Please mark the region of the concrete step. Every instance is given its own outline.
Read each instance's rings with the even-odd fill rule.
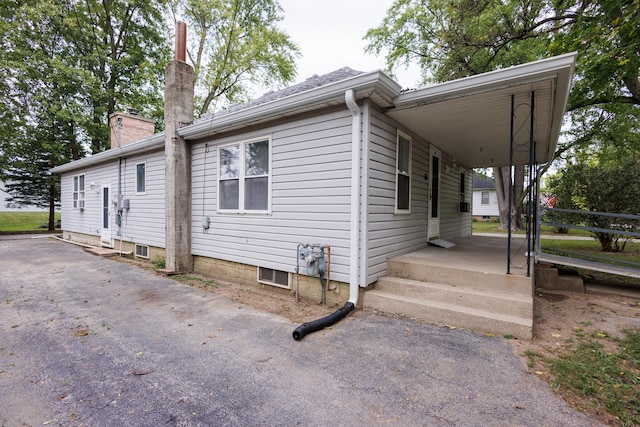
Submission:
[[[510,335],[523,339],[531,339],[533,327],[533,316],[524,317],[490,312],[485,310],[461,306],[454,303],[447,303],[439,301],[428,301],[385,292],[374,289],[365,293],[363,304],[365,309],[400,315],[435,323],[463,328],[485,333],[489,333],[499,336]]]
[[[403,297],[415,299],[420,301],[437,302],[457,305],[462,311],[463,307],[477,309],[492,313],[533,318],[533,297],[528,295],[494,292],[467,286],[462,286],[424,282],[409,279],[386,276],[379,279],[375,285],[375,290],[388,294],[392,294]]]
[[[533,287],[532,278],[513,274],[511,275],[486,271],[463,268],[464,260],[460,260],[461,267],[449,265],[443,266],[433,263],[425,263],[425,259],[412,259],[409,255],[388,260],[388,276],[392,276],[402,278],[426,282],[446,284],[504,294],[528,296],[533,297]]]

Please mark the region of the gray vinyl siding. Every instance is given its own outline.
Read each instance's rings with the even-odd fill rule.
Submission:
[[[192,254],[291,272],[294,272],[297,260],[296,251],[298,243],[319,243],[331,246],[331,279],[349,282],[351,139],[351,115],[346,107],[321,112],[292,121],[279,123],[263,129],[195,144],[192,150],[193,201],[192,206],[193,221]],[[230,214],[217,212],[217,146],[252,139],[258,137],[271,137],[271,178],[272,186],[270,214]],[[203,216],[210,216],[210,230],[202,230]]]
[[[453,160],[443,152],[442,159],[441,182],[440,195],[441,193],[440,206],[440,239],[453,239],[459,237],[471,235],[471,212],[463,213],[459,213],[460,191],[460,174],[462,170],[466,171],[465,188],[465,201],[471,205],[472,197],[472,171],[454,165]]]
[[[116,194],[117,188],[117,163],[110,162],[86,168],[64,173],[61,177],[61,225],[63,230],[90,235],[100,236],[102,228],[102,186],[107,184],[111,186],[110,194]],[[85,174],[85,209],[73,208],[73,176]],[[114,228],[114,215],[111,214],[111,227]],[[95,191],[90,188],[91,182],[96,184]]]
[[[122,233],[118,236],[118,228],[115,223],[116,207],[112,202],[110,220],[111,235],[113,239],[160,247],[165,245],[164,235],[165,231],[164,208],[164,151],[157,151],[146,154],[123,158],[121,190],[124,199],[130,199],[130,210],[124,210]],[[62,216],[62,229],[71,232],[100,236],[102,228],[102,185],[110,185],[110,200],[117,200],[118,188],[118,160],[113,160],[105,163],[70,172],[63,173],[61,178]],[[85,210],[72,208],[73,177],[80,174],[85,174]],[[136,163],[146,162],[146,194],[136,194]],[[96,183],[96,190],[90,190],[91,183]]]
[[[371,108],[369,152],[368,207],[367,258],[367,271],[366,284],[371,283],[386,274],[388,258],[422,248],[426,246],[428,188],[424,178],[428,168],[428,143],[409,133],[412,138],[411,205],[410,214],[395,214],[396,180],[396,137],[398,128],[396,123],[376,110]]]
[[[164,148],[141,155],[132,156],[123,160],[122,173],[122,189],[123,199],[129,199],[130,209],[124,211],[122,234],[123,240],[141,244],[165,248],[165,173]],[[144,194],[136,194],[136,167],[137,163],[145,163],[146,185],[146,190]],[[116,162],[116,187],[112,188],[113,195],[117,193],[117,160]]]

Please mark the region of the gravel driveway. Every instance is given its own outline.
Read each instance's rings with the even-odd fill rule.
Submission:
[[[501,339],[356,311],[331,329],[309,335],[299,343],[291,338],[295,325],[285,319],[176,282],[128,264],[87,254],[79,247],[50,239],[0,239],[0,426],[223,426],[227,425],[338,426],[386,425],[409,426],[586,426],[596,424],[554,396],[547,385],[527,372],[521,361]]]

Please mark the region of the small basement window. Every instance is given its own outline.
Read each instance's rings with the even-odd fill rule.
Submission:
[[[136,244],[135,247],[135,256],[137,257],[149,259],[149,247],[146,245],[142,245]]]
[[[258,267],[258,282],[289,289],[290,288],[289,273],[283,271],[261,267]]]

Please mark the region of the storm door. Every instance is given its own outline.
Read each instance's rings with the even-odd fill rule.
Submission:
[[[107,247],[113,247],[113,242],[111,237],[110,202],[110,187],[106,185],[102,187],[101,214],[101,245]]]
[[[428,236],[428,240],[437,239],[440,233],[440,192],[441,170],[441,152],[432,147],[431,148],[431,155],[429,165],[430,176],[429,183],[429,205]]]

